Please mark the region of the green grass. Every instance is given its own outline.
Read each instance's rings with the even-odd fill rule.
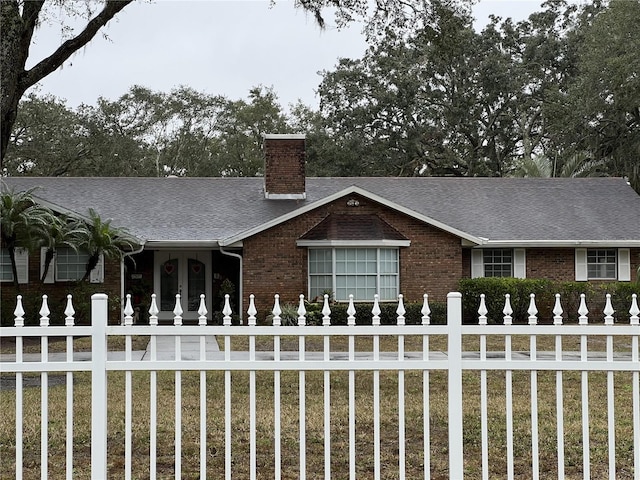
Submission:
[[[198,372],[183,372],[182,380],[182,479],[199,479],[199,446],[200,424]],[[306,430],[307,478],[324,478],[323,376],[321,372],[307,372],[306,377]],[[540,471],[542,478],[557,478],[556,428],[556,372],[540,372],[538,378]],[[382,372],[381,377],[381,477],[387,479],[398,478],[398,372]],[[207,372],[207,478],[224,478],[224,372]],[[437,371],[430,374],[431,475],[435,479],[448,478],[447,411],[447,372]],[[282,372],[282,478],[299,479],[299,423],[298,372]],[[564,372],[565,478],[582,478],[582,436],[580,373]],[[249,479],[249,373],[233,372],[232,377],[232,425],[233,479]],[[633,410],[631,373],[615,373],[615,391],[617,479],[633,477]],[[531,478],[531,447],[530,372],[513,372],[515,478]],[[335,371],[331,376],[331,410],[332,478],[348,478],[348,373]],[[157,461],[159,478],[174,478],[175,378],[174,372],[159,372],[158,377],[158,448]],[[412,371],[405,374],[407,478],[422,478],[423,413],[422,372]],[[591,478],[608,477],[606,373],[590,373]],[[373,474],[373,455],[372,372],[356,372],[356,441],[358,478],[371,478]],[[489,434],[490,478],[506,478],[505,374],[489,371]],[[480,405],[480,372],[464,372],[464,411],[465,479],[481,478]],[[149,452],[149,372],[133,372],[133,478],[148,478]],[[273,478],[273,439],[274,417],[273,373],[257,372],[257,398],[258,478]],[[74,376],[74,452],[75,478],[90,478],[90,374],[81,373]],[[124,478],[124,372],[110,372],[109,377],[109,478]],[[49,387],[49,478],[64,478],[65,458],[65,410],[66,386]],[[24,474],[26,479],[40,478],[40,388],[24,388]],[[0,391],[3,413],[0,420],[0,478],[13,478],[15,474],[15,391]],[[407,350],[421,350],[421,337],[406,337]],[[308,337],[306,350],[322,350],[322,338]],[[431,349],[446,350],[446,337],[431,339]],[[397,347],[397,338],[385,338],[380,349],[392,351]],[[499,350],[505,345],[502,337],[489,338],[489,349]],[[554,348],[554,338],[540,337],[539,347],[550,350]],[[332,350],[346,349],[346,337],[332,339]],[[297,339],[284,338],[283,349],[297,350]],[[371,338],[358,340],[357,347],[362,351],[371,349]],[[528,349],[528,339],[514,339],[514,349]],[[563,348],[577,350],[576,338],[563,341]],[[628,339],[619,339],[615,348],[628,351]],[[261,339],[258,343],[260,349],[269,349],[269,340]],[[234,348],[240,348],[246,339],[234,339]],[[465,345],[472,349],[476,341],[466,337]]]

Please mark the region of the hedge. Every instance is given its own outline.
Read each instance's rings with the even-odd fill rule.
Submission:
[[[397,302],[390,303],[379,303],[380,311],[380,321],[382,325],[395,325],[397,321]],[[421,324],[423,303],[404,303],[405,311],[405,323],[409,325],[416,325]],[[364,303],[354,303],[356,312],[355,317],[357,325],[371,325],[373,304],[368,302]],[[331,325],[347,325],[348,313],[347,315],[348,303],[331,303]],[[306,320],[306,325],[322,325],[322,303],[307,303],[305,307],[307,311]],[[430,324],[446,324],[446,304],[442,302],[430,302],[429,306],[431,311],[430,318]],[[282,304],[281,321],[283,325],[297,325],[297,313],[298,305],[288,304]],[[271,324],[272,315],[263,315],[265,324]]]
[[[503,310],[505,302],[505,294],[510,293],[513,322],[525,324],[528,320],[528,312],[531,292],[535,294],[535,300],[538,311],[538,323],[552,323],[556,294],[560,294],[564,323],[577,323],[580,294],[584,293],[589,315],[589,321],[593,323],[602,322],[607,293],[611,294],[612,306],[616,312],[615,317],[617,322],[628,324],[632,293],[640,294],[640,284],[624,282],[591,283],[583,282],[559,282],[543,279],[487,278],[464,279],[459,282],[459,288],[463,296],[463,320],[468,323],[477,323],[480,294],[485,294],[485,303],[488,310],[487,319],[490,324],[503,324]]]

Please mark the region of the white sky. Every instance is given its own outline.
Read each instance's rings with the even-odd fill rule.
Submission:
[[[315,92],[320,82],[319,71],[333,69],[339,57],[360,58],[367,47],[358,25],[339,31],[328,22],[327,28],[321,32],[311,15],[293,8],[291,1],[280,1],[271,8],[268,1],[157,0],[153,2],[135,3],[126,7],[106,27],[107,40],[98,34],[86,47],[71,57],[64,66],[44,79],[36,88],[40,94],[49,93],[65,100],[72,109],[82,103],[94,104],[100,95],[114,101],[136,84],[158,91],[167,92],[182,84],[210,94],[221,94],[233,100],[247,97],[249,89],[258,85],[273,87],[284,107],[300,99],[307,105],[317,108],[318,100]],[[477,26],[486,24],[489,13],[520,20],[540,9],[541,1],[527,0],[482,0],[473,8]],[[37,31],[27,68],[53,52],[62,41],[60,24],[44,25]]]

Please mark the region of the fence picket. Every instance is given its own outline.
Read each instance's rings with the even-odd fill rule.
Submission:
[[[633,408],[633,416],[634,452],[634,480],[640,480],[640,408]],[[633,405],[640,405],[640,372],[632,372],[632,397]],[[630,317],[630,325],[636,326],[640,325],[640,308],[638,307],[636,294],[632,294],[632,304],[629,311]],[[636,363],[640,363],[640,335],[632,336],[632,344],[631,348],[632,356],[632,361]]]
[[[481,391],[481,440],[482,474],[483,480],[488,480],[489,476],[488,453],[488,400],[487,377],[487,370],[483,368],[480,373]],[[485,302],[485,294],[480,294],[480,303],[478,311],[478,324],[482,326],[487,326],[487,316],[488,311]],[[486,334],[480,334],[480,362],[485,363],[487,359]]]
[[[150,479],[155,480],[157,475],[157,384],[157,374],[156,370],[151,370],[150,373],[150,438]],[[149,310],[149,323],[150,327],[157,327],[158,323],[158,316],[159,310],[156,303],[156,295],[152,293],[151,300],[151,304]],[[157,336],[152,334],[150,338],[149,348],[150,352],[150,361],[155,364],[157,357]]]
[[[431,467],[430,444],[430,384],[429,372],[426,368],[423,372],[423,445],[424,467],[423,475],[425,480],[429,480],[431,477],[430,473]],[[421,324],[424,326],[430,324],[430,317],[431,311],[428,300],[428,294],[423,294],[423,306],[421,310]],[[429,334],[422,334],[423,346],[423,361],[429,361]]]
[[[558,458],[557,462],[558,466],[558,479],[561,480],[565,479],[564,432],[564,418],[563,379],[563,372],[559,369],[556,373],[556,414],[557,446]],[[553,318],[555,326],[562,326],[563,322],[563,310],[561,304],[561,298],[560,294],[555,294],[555,303],[553,311],[554,316]],[[563,358],[562,343],[562,335],[558,334],[555,337],[556,350],[555,348],[556,357],[556,361],[562,362]]]
[[[615,426],[614,381],[614,372],[610,369],[607,373],[607,395],[608,435],[609,479],[616,480]],[[604,315],[605,325],[612,326],[614,323],[614,318],[613,316],[614,310],[611,303],[611,295],[606,293],[606,303],[603,311]],[[607,362],[613,362],[613,336],[607,334],[606,341],[606,348]]]
[[[274,371],[274,460],[274,471],[276,480],[280,480],[282,467],[281,462],[281,404],[280,400],[281,396],[281,379],[280,370]],[[281,312],[278,294],[274,299],[274,306],[272,312],[273,317],[272,324],[275,328],[281,325],[281,320],[280,316]],[[274,361],[280,362],[280,336],[276,333],[273,338],[274,348]]]
[[[41,460],[41,480],[48,480],[48,427],[49,423],[48,414],[48,385],[49,383],[47,371],[41,371],[41,450],[40,454]],[[49,327],[49,317],[50,311],[48,306],[47,295],[42,295],[42,306],[39,312],[40,316],[40,327]],[[49,361],[48,352],[48,335],[41,335],[41,361],[45,364]]]
[[[356,476],[356,429],[355,406],[356,402],[355,393],[355,371],[350,369],[348,375],[348,399],[349,405],[348,409],[349,425],[349,476],[350,480],[355,480]],[[349,305],[347,309],[347,326],[355,326],[355,316],[356,312],[353,300],[353,295],[349,295]],[[355,339],[354,335],[349,335],[348,340],[348,355],[349,361],[355,361]]]
[[[176,368],[174,380],[175,389],[174,412],[175,423],[174,434],[174,471],[176,480],[182,479],[182,371]],[[176,294],[175,306],[173,311],[174,317],[174,326],[182,326],[182,319],[183,309],[181,305],[181,294]],[[182,339],[180,335],[174,336],[174,357],[176,362],[180,362],[182,358],[182,351],[181,347]]]
[[[16,419],[15,423],[16,433],[16,480],[22,480],[23,476],[23,384],[23,376],[22,372],[16,372]],[[14,311],[14,326],[20,328],[24,328],[24,318],[25,312],[22,303],[22,295],[17,295],[16,307]],[[23,363],[23,337],[20,335],[16,335],[16,363]]]
[[[404,480],[406,473],[406,452],[405,429],[405,372],[401,367],[398,371],[398,429],[399,438],[398,442],[399,452],[398,458],[399,468],[399,476],[400,480]],[[397,325],[401,326],[405,325],[405,318],[404,316],[406,312],[403,301],[403,294],[398,294],[398,306],[396,311],[397,317]],[[405,359],[404,351],[405,349],[405,338],[401,333],[398,337],[398,362],[401,364]]]
[[[507,479],[512,480],[514,477],[514,456],[513,433],[513,400],[512,371],[508,369],[505,373],[505,398],[507,447]],[[513,312],[510,301],[510,294],[505,294],[505,306],[503,310],[503,323],[505,326],[505,333],[511,329],[507,328],[512,325],[512,314]],[[508,332],[505,336],[505,358],[506,362],[512,362],[512,340],[511,336]]]
[[[532,369],[530,373],[531,405],[531,427],[532,457],[532,480],[539,480],[539,448],[538,425],[538,374],[536,370]],[[528,315],[528,325],[537,325],[537,317],[538,311],[535,300],[535,294],[531,293],[529,307],[527,311]],[[530,335],[530,358],[531,362],[536,362],[537,356],[537,340],[536,335]]]
[[[380,371],[376,369],[373,373],[373,410],[374,432],[374,479],[379,480],[381,475],[380,468],[381,441],[380,422]],[[374,303],[372,309],[372,326],[376,327],[380,325],[380,317],[379,294],[374,294]],[[380,335],[373,335],[373,359],[375,363],[380,360]]]
[[[73,399],[74,395],[73,380],[73,372],[66,372],[66,466],[66,476],[67,480],[73,479],[73,450],[74,452],[73,443]],[[72,302],[72,295],[67,295],[67,302],[65,310],[65,327],[73,327],[75,323],[74,317],[75,313]],[[69,334],[66,338],[66,363],[73,362],[73,353],[74,349],[73,344],[72,328],[69,328]]]
[[[132,407],[133,402],[132,393],[132,373],[130,369],[125,372],[125,479],[130,480],[132,477]],[[133,325],[133,316],[134,311],[131,302],[131,295],[127,293],[124,311],[124,326],[129,327]],[[132,342],[131,335],[125,335],[125,360],[129,363],[132,359],[131,353],[132,347]]]
[[[249,416],[250,434],[250,477],[252,480],[256,478],[257,473],[256,450],[256,371],[252,369],[249,373],[249,398],[250,412]],[[248,315],[248,327],[256,327],[256,317],[257,311],[254,303],[255,299],[253,293],[250,297],[250,304],[247,311]],[[255,363],[255,345],[256,339],[255,335],[249,335],[249,360]]]
[[[591,478],[590,471],[590,448],[589,389],[588,383],[589,377],[589,373],[585,370],[581,372],[581,387],[582,409],[582,430],[583,452],[583,470],[585,478]],[[578,318],[579,325],[588,325],[588,311],[586,303],[586,298],[585,294],[580,294],[580,304],[578,310],[579,317]],[[588,339],[587,335],[582,335],[580,341],[581,347],[581,362],[588,362]]]
[[[206,398],[207,384],[206,371],[201,369],[200,374],[200,478],[207,478],[207,427],[206,423],[207,417],[207,405]],[[200,294],[200,302],[198,310],[198,326],[207,326],[207,312],[205,300],[205,294]],[[201,335],[199,339],[200,351],[200,361],[206,361],[206,335]]]

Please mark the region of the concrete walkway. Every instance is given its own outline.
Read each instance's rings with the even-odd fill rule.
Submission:
[[[156,360],[175,360],[175,337],[167,335],[158,335],[156,338]],[[200,357],[200,336],[181,336],[181,358],[184,360],[198,360]],[[205,336],[205,349],[207,358],[211,358],[215,352],[219,352],[219,346],[214,336]],[[135,361],[146,360],[150,360],[150,342],[144,350],[133,350],[131,353],[131,359]],[[68,355],[64,352],[52,352],[48,354],[48,362],[65,362]],[[108,360],[121,361],[125,360],[125,351],[109,351],[107,356]],[[74,352],[73,357],[73,361],[91,361],[91,352],[85,352]],[[41,353],[23,353],[23,361],[28,362],[41,362]],[[0,354],[0,362],[16,362],[16,354]]]
[[[156,360],[175,360],[176,342],[176,337],[167,335],[160,335],[156,337]],[[180,351],[182,360],[200,360],[200,336],[181,336]],[[206,358],[211,358],[213,354],[220,351],[215,336],[205,336],[205,348]],[[149,343],[141,358],[143,360],[151,360],[150,348],[152,343]]]

